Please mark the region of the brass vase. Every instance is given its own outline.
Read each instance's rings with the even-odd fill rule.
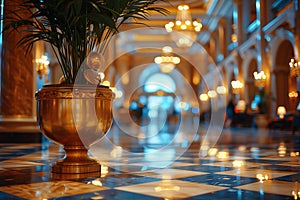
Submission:
[[[88,156],[88,150],[91,145],[100,140],[109,129],[112,123],[112,103],[114,96],[113,92],[108,87],[102,86],[76,85],[46,85],[36,93],[37,107],[37,119],[40,130],[47,138],[56,143],[63,146],[65,151],[65,158],[57,161],[52,167],[52,174],[53,178],[70,179],[84,178],[101,175],[101,165],[95,160]]]

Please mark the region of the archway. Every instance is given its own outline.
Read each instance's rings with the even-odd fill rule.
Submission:
[[[290,59],[294,57],[294,50],[292,45],[289,40],[285,40],[280,43],[280,44],[276,53],[275,62],[274,72],[275,78],[276,103],[276,107],[281,106],[285,106],[289,111],[293,109],[293,106],[289,100],[288,94],[289,92],[289,63]]]
[[[161,72],[159,66],[156,64],[150,64],[142,70],[137,78],[140,86],[133,94],[130,99],[130,104],[129,109],[132,117],[135,122],[144,126],[147,126],[147,131],[145,128],[145,134],[149,132],[154,133],[162,132],[166,132],[170,133],[178,129],[174,128],[177,127],[178,117],[180,111],[177,106],[182,99],[179,91],[181,87],[182,82],[180,78],[181,77],[177,77],[178,72],[176,73],[174,71],[170,73],[165,73]],[[174,127],[170,127],[171,122],[177,126]]]
[[[163,73],[155,73],[148,78],[145,83],[144,90],[147,93],[156,92],[160,90],[164,91],[165,92],[174,93],[176,90],[176,84],[174,80],[168,75]]]

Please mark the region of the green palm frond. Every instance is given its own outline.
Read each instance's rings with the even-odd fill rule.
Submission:
[[[13,0],[9,2],[14,9],[9,11],[8,15],[4,15],[4,26],[3,31],[19,31],[23,33],[21,40],[19,42],[20,45],[25,45],[28,52],[33,48],[35,42],[40,41],[44,41],[50,44],[58,60],[67,83],[73,84],[79,72],[79,69],[86,56],[98,46],[103,40],[108,42],[102,45],[100,51],[103,53],[111,37],[118,32],[121,25],[125,23],[138,23],[134,21],[140,19],[146,20],[153,11],[164,15],[169,14],[167,10],[154,5],[158,0],[65,0],[27,0],[20,4],[14,4]]]

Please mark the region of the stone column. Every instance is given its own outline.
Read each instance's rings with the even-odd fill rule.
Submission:
[[[3,35],[2,49],[1,56],[1,92],[0,115],[1,115],[0,126],[5,126],[7,122],[20,121],[24,122],[25,121],[35,122],[34,103],[35,105],[34,94],[34,79],[33,56],[31,51],[26,54],[24,47],[19,47],[17,44],[23,33],[13,31],[11,32],[5,32]],[[4,10],[4,15],[8,15],[8,10],[15,8],[10,5],[9,1],[5,1]],[[5,21],[4,24],[5,27]]]
[[[265,0],[255,0],[260,3],[259,4],[260,6],[256,8],[257,10],[257,18],[260,22],[259,28],[259,32],[257,36],[257,40],[258,60],[257,59],[258,65],[258,71],[264,71],[267,77],[266,84],[264,88],[264,92],[267,97],[270,96],[270,86],[271,88],[270,81],[270,64],[268,60],[268,56],[266,50],[267,45],[267,41],[265,39],[265,35],[263,29],[263,28],[268,22],[268,2]],[[271,98],[267,98],[267,105],[271,105]],[[272,108],[268,108],[267,112],[268,116],[270,113],[270,109]]]
[[[243,67],[243,60],[240,55],[241,54],[236,54],[235,57],[236,62],[238,69],[238,74],[236,76],[237,80],[241,81],[243,85],[243,88],[240,90],[239,95],[239,99],[236,100],[245,100],[245,90],[247,89],[246,87],[246,83],[244,77],[244,73],[246,73],[248,72],[244,72]]]
[[[212,32],[211,35],[209,42],[209,44],[210,48],[209,53],[212,59],[216,62],[216,36],[217,38],[216,32]]]
[[[226,28],[225,30],[226,24],[226,20],[222,18],[219,20],[218,29],[218,38],[219,48],[219,52],[218,52],[223,58],[223,60],[226,56],[227,58],[228,53],[227,48],[228,40],[227,42],[228,37],[226,37]]]
[[[258,70],[261,71],[261,70],[265,71],[266,74],[269,74],[269,71],[270,67],[268,66],[266,48],[267,44],[263,30],[262,31],[263,28],[267,23],[268,18],[267,13],[267,5],[268,7],[266,0],[256,0],[259,1],[260,7],[257,12],[258,20],[260,21],[259,32],[257,39],[258,57],[260,57],[260,59],[258,61]],[[266,89],[269,90],[269,84],[267,84]]]
[[[234,0],[234,3],[236,7],[237,16],[236,23],[236,29],[237,39],[238,45],[241,45],[245,41],[246,37],[245,33],[248,25],[249,25],[250,21],[250,8],[249,10],[250,5],[249,1]]]

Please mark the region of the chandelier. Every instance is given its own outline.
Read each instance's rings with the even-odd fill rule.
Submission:
[[[242,83],[238,80],[233,80],[232,82],[231,80],[232,92],[234,94],[239,94],[240,92],[243,87],[243,83]]]
[[[175,67],[175,65],[180,63],[180,58],[172,55],[173,49],[169,46],[165,46],[167,47],[163,47],[162,51],[162,53],[164,55],[155,57],[154,62],[159,65],[160,65],[160,68],[163,73],[170,73]]]
[[[49,61],[47,56],[46,55],[42,55],[41,58],[36,59],[36,70],[39,77],[41,80],[45,75],[45,78],[48,74],[48,67],[50,62]]]
[[[167,32],[171,33],[171,37],[178,47],[189,47],[196,41],[197,37],[197,33],[200,32],[201,28],[202,28],[202,24],[196,20],[192,21],[192,18],[189,7],[188,5],[179,5],[178,7],[175,24],[174,22],[170,22],[165,25],[165,28]]]
[[[299,77],[300,75],[300,67],[299,69],[300,65],[300,61],[297,61],[297,59],[291,59],[289,63],[290,69],[290,76],[293,77]]]
[[[255,83],[254,81],[255,86],[259,87],[263,87],[261,88],[265,87],[266,83],[266,76],[264,72],[265,71],[261,71],[259,72],[255,72],[253,73],[254,77],[255,81],[254,79]]]

